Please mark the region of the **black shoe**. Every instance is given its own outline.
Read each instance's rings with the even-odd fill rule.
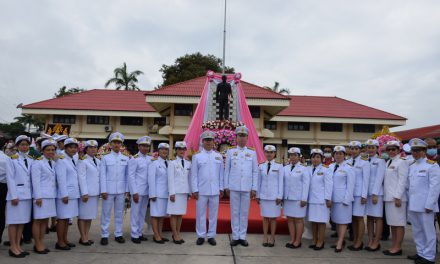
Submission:
[[[249,245],[248,241],[244,239],[240,239],[239,241],[241,246],[248,247]]]
[[[175,240],[174,236],[172,234],[172,239],[174,244],[182,244],[181,240]]]
[[[313,245],[309,245],[308,248],[313,249],[314,249],[316,245],[312,244]]]
[[[205,241],[205,239],[200,237],[196,240],[196,244],[199,245],[203,245]]]
[[[68,245],[62,246],[61,246],[57,243],[56,242],[55,249],[59,250],[63,250],[66,251],[71,249]]]
[[[363,243],[360,243],[362,244],[358,247],[356,247],[353,245],[348,246],[348,249],[351,251],[359,251],[363,249]]]
[[[100,244],[104,246],[108,245],[108,238],[104,237],[102,238],[101,239]]]
[[[372,248],[367,246],[366,248],[365,246],[365,250],[368,250],[366,251],[372,252],[379,251],[381,247],[380,243],[376,248]]]
[[[320,247],[316,246],[313,248],[316,252],[317,251],[324,249],[325,243],[323,243]]]
[[[436,264],[434,263],[436,262],[430,261],[422,257],[419,257],[416,261],[415,259],[415,264]]]
[[[88,240],[88,241],[92,246],[94,243],[94,241],[92,240]]]
[[[72,243],[71,244],[70,242],[66,244],[71,248],[76,247],[76,245]]]
[[[384,255],[391,256],[398,256],[402,255],[402,250],[400,250],[396,252],[391,252],[388,250],[384,250],[383,253]]]
[[[420,258],[421,257],[417,254],[413,255],[409,255],[408,254],[407,259],[414,260],[414,261]]]
[[[47,248],[45,248],[44,251],[48,253],[51,251]]]
[[[26,256],[30,255],[30,253],[26,251],[24,251],[22,252],[20,253]]]
[[[182,244],[186,242],[184,241],[186,240],[182,239],[180,241]]]
[[[302,247],[302,243],[298,244],[296,247],[293,243],[293,247],[294,249],[301,248]]]
[[[34,245],[33,250],[34,252],[38,254],[48,254],[48,251],[45,250],[47,249],[40,251],[39,252],[35,246]]]
[[[285,246],[286,248],[290,248],[293,249],[294,247],[295,246],[291,243],[286,243]]]
[[[4,241],[3,244],[5,246],[10,246],[10,241]]]
[[[91,243],[89,241],[85,242],[82,242],[82,240],[80,238],[78,243],[81,245],[86,246],[91,246]]]
[[[136,244],[141,244],[141,242],[140,238],[133,238],[132,236],[131,241]]]
[[[171,241],[167,238],[162,238],[162,241],[164,242],[168,242]]]
[[[14,258],[25,258],[23,257],[27,256],[22,253],[16,254],[10,250],[9,251],[9,256],[13,257]]]
[[[125,241],[124,237],[120,236],[116,237],[115,236],[115,241],[121,244],[124,243],[125,243]]]
[[[263,248],[264,247],[268,247],[269,245],[269,243],[262,243]]]
[[[153,241],[156,243],[161,244],[165,244],[165,242],[162,238],[161,240],[156,240],[153,236]]]
[[[54,226],[49,228],[48,230],[51,232],[56,232],[56,225]]]
[[[216,242],[215,238],[208,238],[208,243],[213,246],[216,246],[217,242]]]
[[[139,238],[141,242],[142,241],[148,241],[148,238],[143,236],[142,234]]]
[[[238,240],[231,240],[230,245],[231,246],[236,246],[240,244],[240,241]]]

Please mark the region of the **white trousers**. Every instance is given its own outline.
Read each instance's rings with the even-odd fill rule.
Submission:
[[[247,231],[248,223],[248,219],[250,204],[250,192],[230,191],[230,200],[231,218],[232,240],[238,240],[240,239],[245,240]]]
[[[139,199],[138,203],[135,203],[132,198],[131,200],[130,219],[131,233],[131,237],[134,238],[138,238],[143,235],[142,234],[146,213],[147,212],[148,200],[149,199],[148,195],[139,195]]]
[[[199,195],[196,205],[196,232],[198,238],[206,238],[204,237],[212,238],[216,236],[217,221],[219,202],[219,195]],[[208,214],[209,224],[209,229],[207,234],[206,221],[206,217],[207,209],[209,210]]]
[[[408,217],[412,227],[413,238],[415,242],[416,246],[417,254],[422,257],[430,261],[435,262],[436,248],[436,231],[434,223],[434,219],[435,213],[427,213],[408,211]]]
[[[101,237],[105,238],[109,238],[109,230],[111,215],[112,208],[114,208],[114,222],[115,230],[114,234],[116,238],[123,235],[123,212],[125,200],[125,194],[108,194],[107,200],[103,199],[102,203],[101,226]]]

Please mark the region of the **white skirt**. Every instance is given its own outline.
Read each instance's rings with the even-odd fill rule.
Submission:
[[[78,199],[69,199],[67,204],[63,204],[62,199],[56,199],[56,206],[57,218],[60,219],[68,219],[73,218],[78,216]]]
[[[7,201],[6,208],[6,223],[7,225],[18,224],[25,224],[30,222],[31,220],[32,200],[30,199],[26,199],[28,200],[19,200],[19,201],[18,205],[14,206],[11,203],[11,201]]]
[[[330,209],[325,205],[327,204],[308,204],[308,221],[311,222],[324,223],[328,223],[330,219]]]
[[[43,198],[41,207],[35,204],[35,200],[34,202],[33,211],[33,219],[46,219],[48,218],[57,216],[56,206],[55,202],[55,198]]]
[[[168,199],[166,198],[156,198],[156,201],[154,201],[150,200],[150,213],[151,217],[163,217],[167,216],[167,205]]]
[[[405,227],[407,223],[407,213],[406,209],[407,205],[407,202],[401,202],[401,207],[396,207],[394,202],[385,202],[385,206],[386,220],[388,225],[391,226],[400,226]]]
[[[175,194],[175,202],[171,202],[169,198],[167,204],[167,211],[166,209],[167,214],[172,215],[184,215],[186,214],[187,204],[187,199],[188,195],[186,194]]]
[[[96,219],[98,210],[99,198],[98,196],[91,196],[90,198],[89,196],[87,203],[84,203],[80,198],[79,201],[79,214],[78,218],[82,220],[92,220]]]
[[[352,222],[352,202],[348,205],[344,205],[343,203],[333,203],[331,209],[331,218],[334,223],[339,224],[348,224]]]
[[[383,196],[381,195],[379,196],[378,197],[378,202],[375,204],[373,204],[372,200],[372,196],[368,196],[367,200],[367,204],[366,209],[367,216],[378,217],[383,217]]]
[[[260,212],[262,217],[275,218],[280,216],[281,214],[281,206],[276,204],[276,201],[274,200],[260,200]]]
[[[353,210],[352,215],[355,216],[362,217],[366,215],[366,204],[361,204],[361,198],[360,196],[356,196],[355,198],[354,196],[353,206]]]
[[[304,207],[301,207],[300,205],[301,201],[285,200],[284,199],[283,211],[285,216],[289,217],[300,218],[304,218],[306,215],[308,205]]]

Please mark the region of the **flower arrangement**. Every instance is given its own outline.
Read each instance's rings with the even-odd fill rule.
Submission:
[[[215,133],[215,137],[214,142],[217,149],[222,145],[225,144],[232,146],[236,146],[236,133],[235,131],[236,127],[245,125],[241,121],[220,120],[215,120],[213,121],[208,121],[203,123],[202,126],[203,131],[207,130],[211,130]]]

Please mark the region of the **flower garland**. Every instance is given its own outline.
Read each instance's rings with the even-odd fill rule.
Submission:
[[[241,121],[218,120],[213,121],[208,121],[203,123],[202,126],[203,131],[209,130],[215,132],[215,137],[214,141],[216,149],[223,144],[227,144],[231,146],[235,146],[237,144],[236,139],[236,133],[235,131],[236,127],[245,125]]]

